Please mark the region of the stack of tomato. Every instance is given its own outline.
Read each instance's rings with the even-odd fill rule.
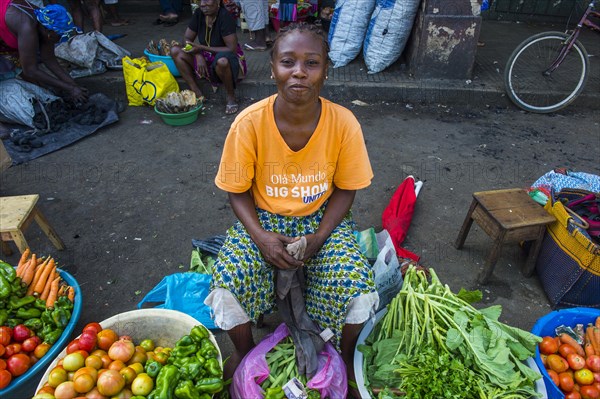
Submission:
[[[580,338],[581,344],[572,336],[567,333],[562,333],[555,337],[545,336],[539,345],[540,355],[543,363],[546,367],[549,376],[565,395],[565,399],[600,399],[600,339],[600,317],[596,321],[596,326],[589,324]]]
[[[155,348],[152,340],[146,339],[136,346],[130,336],[118,336],[113,329],[103,329],[99,323],[93,322],[86,325],[78,338],[70,342],[66,349],[66,355],[57,362],[48,375],[48,379],[42,388],[36,394],[35,399],[72,399],[77,397],[98,398],[110,397],[124,399],[136,396],[144,397],[150,393],[154,387],[154,380],[144,371],[144,366],[149,358],[160,360],[165,363],[168,356],[154,356],[159,351],[167,348]]]
[[[40,338],[35,335],[33,331],[23,324],[19,324],[12,328],[5,326],[0,326],[0,389],[6,388],[10,383],[12,379],[21,375],[28,371],[30,367],[34,364],[47,353],[51,345],[42,342]]]

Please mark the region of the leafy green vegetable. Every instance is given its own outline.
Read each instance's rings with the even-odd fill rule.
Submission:
[[[528,332],[500,323],[501,306],[493,306],[479,310],[470,304],[481,299],[481,292],[462,290],[457,294],[452,293],[448,286],[441,283],[434,270],[430,268],[431,282],[427,280],[425,273],[410,265],[406,273],[402,289],[389,305],[387,313],[376,326],[363,345],[358,347],[365,357],[363,368],[367,387],[399,389],[406,392],[406,398],[475,398],[479,399],[498,398],[512,399],[538,397],[534,387],[534,381],[542,377],[521,362],[533,355],[540,338]],[[425,393],[424,389],[438,393],[431,396]],[[425,380],[429,384],[420,389]],[[384,395],[393,395],[389,389]]]
[[[214,256],[203,254],[199,249],[193,249],[191,255],[189,271],[193,272],[197,272],[203,274],[212,274],[212,270],[215,262]]]

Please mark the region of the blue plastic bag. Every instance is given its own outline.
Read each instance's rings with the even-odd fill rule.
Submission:
[[[163,308],[180,311],[193,317],[209,329],[217,329],[211,316],[211,309],[203,303],[210,291],[211,275],[192,272],[185,273],[176,273],[165,277],[138,303],[137,307],[141,308],[144,303],[160,303],[156,308]]]

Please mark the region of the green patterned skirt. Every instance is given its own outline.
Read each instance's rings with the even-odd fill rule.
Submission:
[[[339,345],[348,305],[351,298],[376,291],[372,270],[366,258],[361,253],[353,232],[353,222],[350,212],[341,223],[336,227],[317,254],[305,263],[306,289],[305,298],[308,315],[323,329],[330,328],[335,334],[333,343],[339,350]],[[238,300],[250,319],[254,321],[262,314],[267,314],[275,310],[275,291],[273,267],[265,261],[257,246],[250,237],[242,223],[238,222],[227,231],[227,237],[214,266],[212,288],[221,287],[231,292]],[[300,217],[281,216],[257,208],[259,221],[264,229],[290,237],[299,237],[313,233],[318,229],[325,207],[325,205],[314,214]]]

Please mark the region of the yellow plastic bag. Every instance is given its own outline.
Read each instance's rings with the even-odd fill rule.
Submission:
[[[156,100],[164,96],[170,92],[179,91],[178,83],[165,64],[161,62],[156,62],[150,63],[144,57],[132,59],[128,57],[124,57],[122,61],[124,78],[129,106],[140,106],[145,104],[154,105]]]

